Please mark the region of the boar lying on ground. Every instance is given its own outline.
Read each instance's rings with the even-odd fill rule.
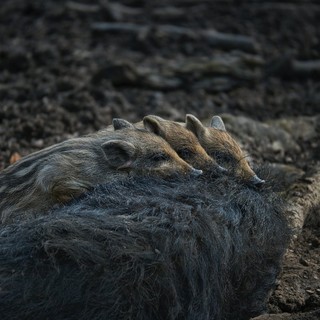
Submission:
[[[165,140],[145,130],[128,128],[113,132],[107,132],[97,137],[93,136],[71,139],[27,156],[0,172],[0,215],[2,224],[35,212],[45,211],[59,203],[64,203],[80,195],[96,185],[131,175],[155,175],[163,177],[170,177],[176,175],[200,175],[202,172],[193,168],[178,156]]]
[[[158,320],[178,319],[201,320],[210,319],[221,320],[248,319],[265,311],[268,294],[273,287],[279,271],[279,265],[288,241],[289,233],[280,201],[264,187],[258,191],[239,184],[229,177],[222,176],[213,180],[202,177],[193,180],[165,181],[155,177],[136,177],[99,186],[75,202],[55,210],[51,214],[24,221],[19,224],[1,225],[0,230],[0,312],[2,320],[22,320],[26,319],[79,320],[121,319]]]

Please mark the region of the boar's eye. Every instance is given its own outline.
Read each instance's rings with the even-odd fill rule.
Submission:
[[[187,148],[183,148],[185,149],[178,150],[177,153],[182,159],[187,159],[191,158],[194,154],[195,153],[191,150]]]
[[[150,160],[154,162],[158,162],[165,161],[169,160],[169,156],[167,154],[161,153],[157,153],[150,157]]]

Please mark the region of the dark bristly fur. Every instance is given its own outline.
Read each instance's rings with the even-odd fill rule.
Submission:
[[[221,177],[214,180],[208,178],[171,182],[149,177],[141,178],[136,177],[125,181],[114,182],[96,188],[89,194],[69,205],[56,210],[51,214],[15,224],[0,226],[0,312],[2,320],[48,319],[53,320],[114,320],[134,319],[145,320],[235,320],[246,319],[261,314],[265,309],[268,295],[275,283],[281,259],[288,241],[289,234],[281,203],[273,193],[263,188],[258,192],[234,181],[229,177]]]

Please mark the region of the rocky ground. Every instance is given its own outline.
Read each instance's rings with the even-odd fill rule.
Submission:
[[[308,183],[312,189],[311,177],[320,165],[320,20],[320,5],[315,1],[239,1],[173,0],[169,1],[125,0],[120,1],[2,0],[0,11],[0,169],[22,156],[68,138],[92,132],[109,125],[113,117],[121,117],[131,121],[138,121],[146,114],[156,114],[172,120],[183,120],[186,113],[191,113],[204,120],[216,114],[223,115],[227,127],[247,150],[255,163],[267,163],[272,166],[280,191],[284,192],[295,183]],[[316,200],[305,211],[306,220],[297,232],[285,258],[283,270],[276,289],[270,299],[270,313],[258,319],[320,319],[320,206]]]

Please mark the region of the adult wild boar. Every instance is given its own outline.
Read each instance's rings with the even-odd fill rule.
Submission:
[[[219,177],[215,179],[200,178],[192,180],[165,181],[155,177],[136,177],[99,186],[79,200],[41,217],[0,227],[0,312],[2,320],[45,319],[59,320],[88,319],[92,320],[113,319],[165,320],[172,319],[223,320],[248,319],[265,311],[268,296],[275,283],[289,234],[281,203],[277,197],[264,187],[258,191],[237,183],[229,177]]]

